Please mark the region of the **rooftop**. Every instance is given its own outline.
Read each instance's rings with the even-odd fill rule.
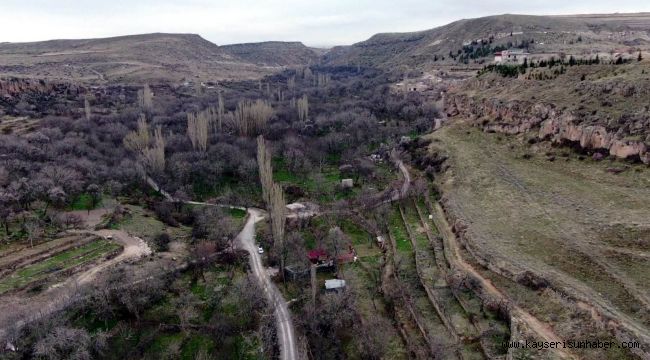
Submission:
[[[346,284],[345,280],[339,279],[330,279],[325,281],[325,286],[327,290],[335,289],[344,288]]]

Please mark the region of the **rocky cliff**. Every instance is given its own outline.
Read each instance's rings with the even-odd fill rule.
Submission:
[[[629,119],[638,130],[635,135],[636,139],[631,139],[631,135],[620,131],[615,127],[609,128],[603,125],[592,124],[571,111],[557,109],[554,105],[521,100],[506,101],[490,98],[477,98],[463,94],[459,94],[446,97],[445,109],[449,117],[460,115],[468,118],[486,131],[514,134],[530,133],[543,140],[549,140],[555,143],[576,146],[586,151],[606,152],[618,158],[637,160],[650,165],[650,150],[646,141],[650,128],[647,118]]]

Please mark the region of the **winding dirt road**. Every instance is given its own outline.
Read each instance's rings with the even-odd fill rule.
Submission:
[[[262,211],[257,209],[248,208],[248,217],[243,229],[238,235],[236,239],[237,246],[240,246],[249,253],[251,268],[270,305],[274,307],[274,315],[276,319],[277,332],[280,351],[280,359],[285,360],[294,360],[298,359],[298,355],[294,329],[289,310],[286,302],[273,282],[272,282],[268,273],[262,264],[262,260],[255,243],[255,223],[264,219],[264,215]]]
[[[127,260],[130,259],[136,259],[145,256],[150,255],[152,251],[143,239],[130,235],[124,231],[120,230],[100,230],[96,231],[88,231],[88,232],[105,238],[112,235],[112,239],[123,246],[123,251],[113,258],[105,261],[93,267],[86,271],[80,273],[76,276],[67,281],[72,281],[79,285],[84,285],[91,282],[98,273],[112,266]]]
[[[220,204],[192,201],[184,201],[185,204],[196,205],[211,206],[246,210],[248,214],[247,220],[242,230],[236,237],[236,246],[247,251],[249,254],[251,268],[270,305],[274,308],[274,315],[276,319],[276,324],[279,346],[282,360],[294,360],[298,359],[298,353],[296,343],[295,333],[289,310],[286,302],[273,282],[272,282],[268,273],[264,267],[255,240],[255,223],[264,219],[264,211],[257,209],[224,204]],[[160,187],[151,177],[147,176],[145,180],[153,189],[159,192],[169,201],[176,201],[173,196]],[[313,216],[318,213],[312,210],[300,212],[296,212],[289,205],[287,209],[289,213],[286,217],[305,218]]]
[[[411,179],[409,171],[401,159],[395,158],[394,160],[395,164],[398,168],[402,175],[404,179],[402,186],[399,192],[395,192],[395,193],[391,199],[386,202],[388,202],[400,200],[406,197],[410,188],[411,183]]]

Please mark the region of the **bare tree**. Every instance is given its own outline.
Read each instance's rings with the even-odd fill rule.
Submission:
[[[124,186],[121,182],[114,180],[109,180],[109,181],[105,183],[104,188],[107,193],[117,200],[118,195],[121,193]]]
[[[239,102],[234,115],[236,126],[240,135],[246,136],[259,134],[266,126],[267,121],[273,116],[274,110],[268,102],[259,99],[254,102],[247,100]]]
[[[149,145],[150,139],[150,133],[145,114],[141,114],[137,124],[137,130],[128,133],[125,137],[123,141],[125,147],[129,150],[136,152],[141,152]]]
[[[204,152],[207,150],[208,132],[209,128],[209,119],[210,109],[202,112],[196,113],[187,113],[187,133],[190,140],[194,149],[197,150],[197,149]]]
[[[331,77],[329,74],[325,74],[319,73],[314,78],[314,85],[319,87],[323,87],[329,84]]]
[[[273,183],[273,174],[272,170],[271,157],[268,149],[267,149],[265,140],[261,134],[257,139],[257,156],[258,168],[259,176],[262,188],[263,199],[267,205],[267,207],[270,206],[270,196],[271,190]]]
[[[35,355],[39,358],[56,360],[61,359],[90,359],[91,355],[89,350],[92,344],[91,337],[85,330],[59,326],[43,338],[38,341],[34,348]]]
[[[151,171],[156,172],[163,172],[165,165],[165,142],[162,134],[162,130],[159,125],[154,132],[154,139],[153,146],[144,149],[143,154],[143,159],[145,164]]]
[[[15,193],[9,189],[4,190],[0,190],[0,221],[4,226],[5,233],[7,236],[10,235],[10,230],[9,226],[10,220],[14,216],[15,212],[15,206],[17,206],[18,201],[17,197]]]
[[[326,239],[327,240],[326,245],[327,247],[333,255],[333,258],[335,269],[338,269],[338,259],[342,249],[345,245],[345,244],[349,242],[346,236],[341,229],[337,225],[329,230],[328,235]]]
[[[154,132],[153,144],[150,148],[151,137],[145,115],[141,114],[138,123],[137,130],[128,133],[123,140],[124,146],[129,150],[135,152],[145,166],[150,170],[154,172],[161,172],[165,166],[165,142],[162,134],[162,130],[159,125]]]
[[[148,84],[145,84],[142,89],[138,91],[138,103],[140,107],[143,111],[151,111],[153,107],[153,94]]]
[[[41,234],[42,228],[41,224],[39,220],[35,218],[31,218],[33,219],[30,219],[24,223],[24,227],[27,233],[29,242],[30,242],[30,247],[34,247],[33,243],[35,238],[39,236]]]
[[[217,120],[218,118],[217,125],[217,130],[220,131],[222,130],[222,125],[224,121],[225,107],[222,94],[220,91],[218,95],[217,116]]]
[[[355,323],[354,332],[358,335],[356,339],[357,349],[362,358],[367,359],[383,359],[389,349],[391,338],[388,329],[392,328],[393,326],[389,320],[380,316],[370,316],[366,321]]]
[[[195,308],[197,303],[197,299],[192,292],[185,292],[175,301],[176,311],[179,319],[180,325],[184,332],[187,332],[188,328],[193,320],[199,315]]]
[[[284,239],[284,235],[286,219],[286,203],[281,185],[274,183],[272,170],[271,159],[270,155],[266,147],[266,142],[262,136],[258,136],[257,142],[258,146],[257,152],[259,176],[262,187],[263,195],[265,201],[270,215],[272,233],[274,241],[274,246],[278,247],[281,260],[281,268],[284,269],[286,257],[286,245]]]
[[[94,184],[90,184],[87,188],[87,192],[91,197],[91,208],[94,208],[93,209],[98,205],[101,200],[102,194],[101,189],[98,185]],[[90,209],[87,210],[90,211]]]
[[[311,81],[313,77],[313,74],[310,68],[308,67],[306,67],[302,69],[302,76],[304,80]]]
[[[90,104],[89,99],[90,98],[86,97],[84,99],[84,108],[86,120],[90,120],[91,116],[91,108]]]
[[[47,196],[48,204],[50,204],[57,208],[61,207],[65,204],[67,196],[65,192],[61,186],[55,186],[49,190]]]
[[[195,245],[192,251],[192,255],[196,271],[195,275],[199,276],[204,279],[204,272],[206,268],[213,260],[213,256],[217,250],[217,244],[213,241],[208,241],[204,240]]]
[[[284,279],[284,272],[286,256],[287,256],[285,239],[284,238],[286,218],[286,204],[282,187],[278,184],[274,183],[269,194],[270,202],[269,207],[270,213],[271,227],[274,243],[279,247],[282,273]]]
[[[307,95],[303,95],[301,99],[297,100],[297,106],[298,116],[300,121],[304,121],[308,120],[309,106]]]

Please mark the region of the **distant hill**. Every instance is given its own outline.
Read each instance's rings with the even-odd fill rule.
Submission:
[[[348,46],[335,47],[324,56],[323,63],[331,65],[349,65],[353,64],[389,68],[403,67],[420,68],[441,64],[457,64],[459,52],[466,54],[464,47],[471,47],[477,56],[468,62],[490,57],[495,47],[526,47],[532,52],[548,52],[589,53],[595,51],[607,51],[630,47],[647,47],[650,43],[650,13],[634,14],[553,16],[502,15],[460,20],[441,27],[423,31],[404,33],[386,33],[374,35],[370,39]]]
[[[268,41],[270,42],[250,43],[226,45],[220,47],[224,52],[247,62],[261,66],[270,66],[274,67],[281,66],[295,66],[318,63],[320,57],[317,49],[310,48],[299,42],[286,42]]]
[[[271,46],[242,45],[241,49],[234,46],[220,47],[195,34],[170,34],[157,33],[151,34],[124,36],[98,39],[78,40],[56,40],[26,43],[0,43],[0,76],[9,76],[118,82],[209,80],[253,78],[268,74],[287,64],[306,64],[314,58],[315,54],[301,44],[302,48],[292,43],[275,43]],[[269,61],[276,48],[281,54],[280,60],[275,62]]]
[[[519,46],[535,53],[593,54],[597,52],[631,52],[650,49],[650,13],[633,14],[608,14],[557,16],[502,15],[460,20],[441,27],[418,32],[377,34],[367,40],[348,46],[335,47],[327,51],[308,47],[299,42],[266,42],[218,46],[195,34],[169,34],[161,33],[81,40],[58,40],[24,43],[0,43],[0,77],[30,77],[34,78],[110,82],[202,81],[258,78],[286,68],[311,64],[336,65],[357,65],[402,70],[418,70],[429,69],[439,65],[480,64],[490,61],[495,50]]]

